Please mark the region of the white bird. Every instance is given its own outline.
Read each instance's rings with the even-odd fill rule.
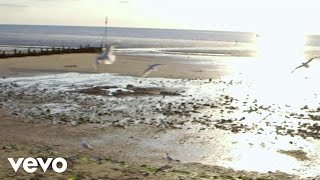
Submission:
[[[145,77],[153,71],[159,70],[157,68],[157,66],[162,65],[164,64],[152,64],[148,66],[148,67],[144,72],[142,76],[143,77]]]
[[[95,69],[97,69],[97,66],[101,64],[113,64],[115,62],[116,58],[117,57],[113,54],[114,48],[114,46],[112,45],[110,46],[108,52],[107,50],[103,52],[98,55],[95,61]],[[108,49],[107,47],[106,49]]]
[[[81,144],[83,148],[92,150],[93,149],[89,143],[84,140],[83,141],[82,139]]]
[[[308,64],[313,60],[318,58],[320,57],[312,57],[314,58],[310,58],[307,62],[302,63],[302,64],[291,71],[292,74],[295,70],[296,70],[302,67],[309,68],[310,65]]]

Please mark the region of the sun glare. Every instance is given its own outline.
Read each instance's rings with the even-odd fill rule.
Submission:
[[[295,64],[303,59],[304,59],[305,34],[300,32],[292,32],[292,30],[282,31],[270,31],[262,33],[257,37],[257,49],[258,59],[264,62],[268,62],[272,67],[275,64],[283,66],[287,66],[291,64]]]

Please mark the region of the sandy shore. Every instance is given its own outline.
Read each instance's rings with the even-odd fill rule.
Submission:
[[[0,135],[0,159],[2,163],[0,165],[0,179],[23,179],[27,178],[44,179],[65,179],[69,178],[74,179],[143,179],[187,179],[191,178],[198,179],[254,179],[258,178],[265,179],[290,179],[295,177],[280,173],[258,173],[233,170],[215,166],[208,166],[195,163],[182,163],[174,161],[170,162],[165,159],[164,153],[155,159],[141,159],[130,155],[137,147],[136,140],[152,138],[156,134],[164,130],[160,128],[144,128],[146,127],[124,129],[122,128],[95,128],[94,125],[69,126],[61,125],[54,125],[45,122],[37,123],[26,122],[25,119],[17,118],[13,118],[2,109],[0,113],[1,128]],[[61,174],[54,173],[50,170],[45,174],[41,172],[30,174],[24,173],[21,169],[15,174],[7,162],[8,157],[16,158],[29,156],[34,157],[63,157],[67,159],[68,163],[68,169],[65,173]],[[83,149],[80,144],[81,139],[85,138],[89,140],[96,139],[102,139],[107,136],[123,136],[117,141],[113,141],[106,144],[93,145],[95,149],[91,150]]]
[[[93,62],[95,58],[95,54],[68,54],[64,55],[57,55],[34,57],[15,58],[5,59],[0,59],[0,76],[18,76],[29,75],[33,73],[67,72],[97,73],[117,73],[120,75],[126,75],[140,77],[149,64],[156,63],[165,64],[159,68],[159,71],[153,72],[149,77],[183,78],[184,79],[209,78],[216,78],[221,76],[223,72],[217,72],[214,68],[199,64],[195,66],[195,64],[176,60],[171,58],[163,57],[141,56],[117,56],[117,60],[114,64],[110,65],[99,66],[99,70],[95,70],[93,66]]]
[[[77,179],[237,179],[299,179],[298,175],[291,175],[282,172],[304,173],[306,177],[318,175],[319,161],[319,116],[320,108],[314,103],[305,102],[289,104],[269,103],[268,98],[254,94],[257,91],[241,79],[228,79],[218,78],[229,73],[217,70],[207,64],[200,64],[163,57],[118,56],[118,60],[113,65],[100,67],[97,73],[92,66],[94,54],[71,54],[36,57],[0,59],[0,74],[4,77],[0,82],[0,173],[0,179],[48,179],[65,178]],[[26,174],[20,171],[16,174],[12,171],[6,157],[65,157],[70,165],[64,174],[44,173]],[[151,74],[149,78],[140,78],[145,68],[152,63],[162,63],[160,70]],[[89,150],[82,148],[80,143],[85,138],[94,148]],[[167,161],[166,153],[170,154],[174,161]],[[105,74],[101,72],[112,73],[116,74]],[[277,161],[278,165],[273,164]]]

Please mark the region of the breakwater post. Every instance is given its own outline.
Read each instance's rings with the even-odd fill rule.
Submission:
[[[80,45],[78,48],[72,47],[67,47],[67,48],[63,46],[61,47],[41,48],[28,48],[25,50],[20,49],[6,50],[0,50],[0,59],[7,58],[18,57],[37,56],[49,55],[60,54],[80,53],[96,53],[101,51],[101,48],[99,47],[92,47],[89,45],[84,46]]]

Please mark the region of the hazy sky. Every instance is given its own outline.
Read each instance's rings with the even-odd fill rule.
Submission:
[[[109,16],[109,26],[132,27],[163,28],[172,28],[195,29],[248,31],[256,32],[267,31],[273,31],[310,32],[320,34],[320,22],[318,19],[320,12],[319,8],[320,4],[315,0],[214,0],[9,0],[0,0],[0,24],[34,24],[67,25],[103,26],[105,16]]]

